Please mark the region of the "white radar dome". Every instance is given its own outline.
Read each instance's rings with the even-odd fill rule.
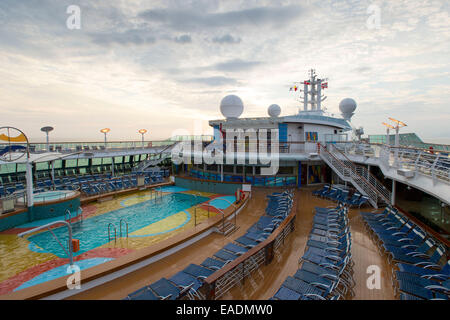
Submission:
[[[221,100],[220,107],[221,113],[227,118],[238,118],[242,113],[244,108],[242,100],[237,96],[235,95],[228,95]]]
[[[277,117],[281,114],[281,110],[280,106],[276,104],[271,104],[268,109],[268,113],[270,117]]]
[[[355,112],[357,106],[356,101],[350,98],[346,98],[342,100],[339,105],[339,108],[345,120],[350,120],[353,115],[354,115],[354,110]]]

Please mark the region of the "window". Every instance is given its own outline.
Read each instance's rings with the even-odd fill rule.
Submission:
[[[115,164],[119,164],[123,162],[123,157],[115,157],[114,160]]]

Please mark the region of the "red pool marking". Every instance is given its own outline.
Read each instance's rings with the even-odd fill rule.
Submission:
[[[68,264],[68,258],[57,258],[32,267],[31,267],[8,279],[0,283],[0,295],[6,294],[13,291],[16,288],[39,275],[52,269],[63,265]],[[125,255],[135,250],[132,249],[120,248],[97,248],[84,253],[78,256],[74,257],[74,262],[91,258],[117,258],[121,256]]]
[[[0,235],[16,235],[22,232],[30,230],[36,227],[30,227],[28,228],[13,228],[0,232]]]

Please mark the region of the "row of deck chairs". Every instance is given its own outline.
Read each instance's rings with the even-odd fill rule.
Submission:
[[[325,185],[322,189],[314,191],[312,194],[319,197],[326,198],[330,200],[341,202],[351,207],[359,207],[359,208],[368,202],[369,198],[355,191],[351,197],[349,197],[349,191],[336,187],[328,185]]]
[[[226,245],[212,256],[205,259],[200,265],[192,264],[169,278],[163,278],[128,295],[124,300],[174,300],[179,299],[204,300],[205,298],[199,290],[203,285],[203,280],[229,263],[233,261],[246,252],[266,239],[287,216],[292,208],[293,198],[292,192],[287,191],[282,193],[275,193],[268,196],[269,201],[266,211],[266,215],[262,216],[255,224],[248,229],[245,235]]]
[[[381,253],[386,255],[392,269],[392,281],[396,294],[403,300],[448,300],[450,296],[450,262],[448,258],[448,248],[426,232],[393,207],[386,207],[382,213],[360,212],[365,225]]]
[[[136,174],[132,174],[119,177],[104,178],[104,180],[92,182],[84,181],[80,183],[80,190],[88,196],[94,196],[100,194],[106,193],[113,192],[125,189],[135,188],[139,185],[137,181],[138,175]],[[144,176],[144,185],[150,185],[164,182],[162,175],[153,175],[149,173]]]
[[[313,226],[309,236],[303,256],[299,260],[299,268],[293,276],[288,276],[274,296],[270,299],[275,300],[338,300],[345,297],[349,294],[353,295],[353,288],[355,284],[353,278],[353,264],[351,253],[351,236],[347,217],[348,209],[340,203],[336,208],[324,208],[316,207],[313,222]]]

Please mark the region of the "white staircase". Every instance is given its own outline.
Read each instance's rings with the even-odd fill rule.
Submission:
[[[141,162],[136,166],[133,168],[133,172],[140,172],[145,171],[148,167],[157,165],[166,159],[170,156],[170,151],[173,147],[175,144],[174,145],[170,145],[161,150],[159,153],[155,154],[155,156],[160,156],[156,159],[146,160]]]
[[[325,145],[319,144],[319,154],[323,161],[331,167],[342,180],[352,183],[355,188],[362,194],[368,197],[370,202],[373,207],[378,208],[379,203],[383,203],[387,205],[391,205],[391,192],[385,187],[364,167],[356,165],[350,160],[339,150],[332,144]]]

